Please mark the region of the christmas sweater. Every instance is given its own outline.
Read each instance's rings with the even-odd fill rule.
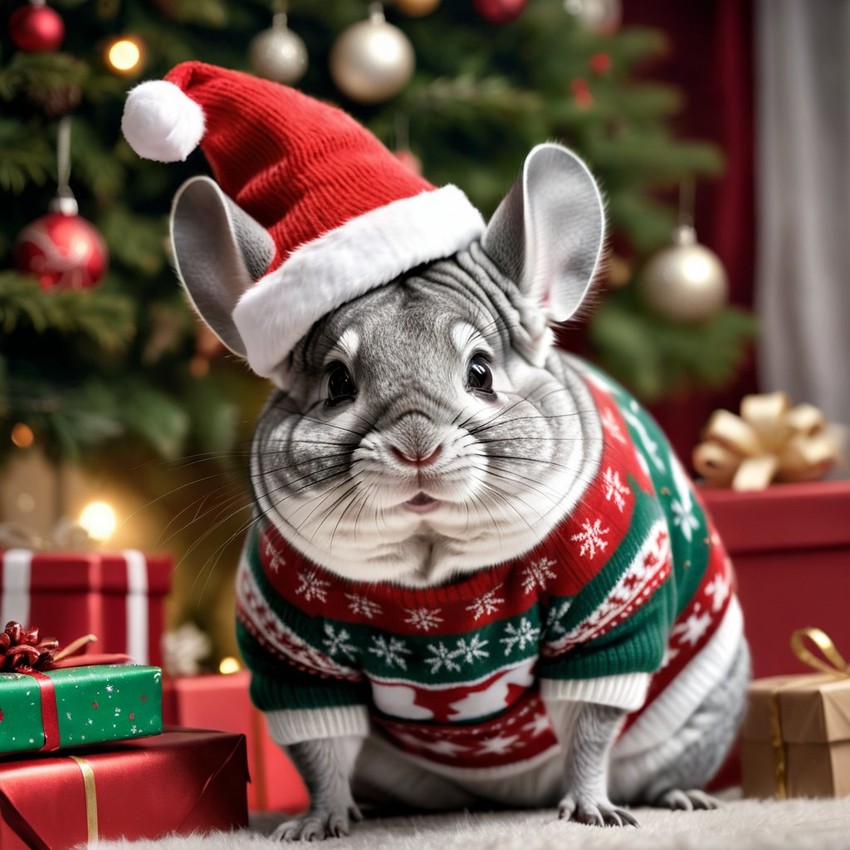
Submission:
[[[415,588],[346,580],[314,564],[288,544],[271,525],[259,523],[249,540],[237,577],[238,639],[252,675],[252,700],[264,712],[272,735],[280,744],[374,731],[408,757],[444,774],[493,778],[531,768],[557,753],[558,739],[545,706],[551,700],[587,701],[619,707],[630,712],[620,742],[631,753],[661,742],[683,722],[727,672],[741,639],[741,615],[733,594],[731,565],[691,484],[657,425],[624,390],[589,368],[583,373],[598,414],[603,446],[596,474],[574,509],[547,538],[526,554],[435,587]]]

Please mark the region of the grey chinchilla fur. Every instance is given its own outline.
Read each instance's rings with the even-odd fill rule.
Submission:
[[[427,587],[527,551],[549,532],[580,497],[589,445],[577,423],[590,404],[576,377],[576,360],[553,347],[552,325],[570,318],[583,306],[604,241],[604,209],[596,185],[583,163],[558,145],[541,145],[528,156],[523,172],[491,220],[483,238],[454,256],[421,267],[344,305],[317,323],[282,365],[278,385],[258,422],[250,466],[257,511],[272,521],[286,538],[312,561],[347,578]],[[625,713],[620,709],[588,703],[552,707],[553,721],[572,731],[563,762],[551,776],[469,789],[394,758],[359,738],[306,741],[288,747],[311,792],[311,811],[281,825],[276,835],[290,841],[347,833],[358,813],[351,787],[377,797],[449,807],[473,805],[477,799],[515,805],[558,806],[563,817],[598,824],[635,824],[623,804],[639,801],[684,808],[709,807],[713,802],[698,790],[714,772],[734,737],[742,710],[749,669],[746,646],[743,642],[725,680],[673,733],[688,741],[673,764],[647,756],[640,793],[620,788],[610,757]],[[274,250],[267,232],[230,201],[212,181],[199,177],[183,187],[174,207],[172,233],[179,272],[197,310],[232,351],[246,350],[230,316],[239,297],[264,271]],[[478,400],[467,382],[472,357],[483,350],[500,398],[483,428],[459,428]],[[350,374],[337,373],[342,385],[356,373],[356,402],[327,409],[328,361],[341,362]],[[392,510],[424,489],[454,506],[424,522],[420,514]],[[426,468],[414,467],[403,458],[417,457],[439,445],[440,458]]]

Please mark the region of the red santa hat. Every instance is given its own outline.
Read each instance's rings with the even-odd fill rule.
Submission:
[[[237,72],[197,62],[179,64],[163,80],[144,82],[129,92],[121,125],[126,138],[138,155],[161,162],[182,161],[200,145],[223,192],[267,229],[277,250],[264,276],[240,298],[232,316],[246,347],[248,363],[256,373],[269,378],[314,322],[337,307],[423,263],[452,255],[482,234],[485,225],[480,214],[458,188],[449,185],[438,189],[405,168],[375,137],[344,112],[287,87]]]

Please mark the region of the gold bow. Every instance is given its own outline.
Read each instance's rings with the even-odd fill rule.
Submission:
[[[823,630],[813,627],[799,629],[793,632],[791,638],[791,650],[800,661],[817,670],[839,678],[845,677],[850,678],[850,666],[842,656],[831,639]],[[805,644],[806,637],[812,641],[820,651],[823,657],[819,659]]]
[[[819,409],[809,404],[801,404],[792,408],[785,392],[744,396],[740,416],[722,409],[713,413],[704,431],[703,440],[694,450],[693,463],[696,470],[710,485],[729,486],[738,491],[762,490],[773,480],[790,481],[805,481],[819,479],[840,459],[845,435],[844,429],[828,421]]]

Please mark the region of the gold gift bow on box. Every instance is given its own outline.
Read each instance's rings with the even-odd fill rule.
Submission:
[[[693,464],[698,473],[710,484],[717,486],[729,486],[738,491],[762,490],[774,479],[786,481],[804,481],[818,479],[841,458],[847,430],[828,421],[820,410],[809,403],[792,407],[786,393],[776,393],[744,396],[740,416],[722,409],[713,413],[705,429],[702,442],[693,450]]]
[[[799,660],[814,669],[837,678],[850,678],[850,667],[842,656],[829,636],[820,628],[810,627],[796,630],[792,634],[790,642],[792,651]],[[774,758],[774,771],[777,789],[777,797],[784,800],[787,796],[787,769],[785,747],[780,714],[779,697],[780,691],[798,686],[796,681],[791,681],[771,692],[770,707],[771,743]],[[807,638],[812,641],[822,654],[823,658],[819,658],[804,644]]]

